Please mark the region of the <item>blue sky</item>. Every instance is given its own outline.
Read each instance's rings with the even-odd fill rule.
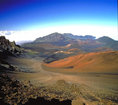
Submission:
[[[49,28],[53,28],[51,30],[55,32],[56,31],[63,32],[61,29],[61,27],[65,27],[66,30],[65,31],[71,32],[75,32],[73,30],[71,31],[69,28],[69,31],[68,31],[67,27],[70,26],[77,27],[78,25],[78,31],[80,26],[83,26],[83,30],[85,27],[85,33],[83,32],[80,33],[75,30],[77,32],[74,34],[87,34],[85,26],[86,27],[105,27],[103,28],[108,27],[108,29],[111,29],[111,31],[109,31],[109,35],[106,31],[106,36],[110,36],[110,35],[117,39],[116,30],[117,32],[117,0],[0,0],[0,30],[3,31],[27,31],[38,30],[40,31],[45,30],[45,31],[49,29]],[[96,35],[94,31],[93,33],[96,37],[98,31],[96,31]],[[88,34],[92,34],[92,28],[90,33],[89,31]],[[102,32],[103,32],[103,35],[105,35],[105,33],[101,30],[97,29]],[[53,30],[54,27],[57,27],[57,29]],[[44,34],[42,31],[42,35]]]

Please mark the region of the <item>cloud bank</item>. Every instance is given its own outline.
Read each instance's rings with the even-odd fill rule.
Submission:
[[[87,26],[83,25],[84,26],[80,25],[82,26],[70,25],[72,26],[57,26],[53,27],[41,28],[36,30],[24,31],[0,31],[0,35],[3,36],[4,36],[11,41],[17,41],[15,42],[24,41],[32,41],[39,37],[40,37],[50,34],[54,32],[65,33],[71,33],[75,35],[92,35],[97,37],[98,38],[104,36],[108,36],[116,40],[118,40],[118,38],[117,27],[113,26],[104,26],[106,27],[102,26],[103,27],[99,26],[89,26],[85,25]]]

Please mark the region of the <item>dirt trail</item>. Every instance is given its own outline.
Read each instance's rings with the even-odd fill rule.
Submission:
[[[78,82],[78,77],[73,75],[69,75],[60,73],[56,73],[48,71],[43,70],[42,66],[42,62],[38,60],[34,59],[24,58],[12,58],[8,59],[10,60],[12,64],[17,66],[18,67],[20,68],[18,69],[25,69],[27,71],[29,68],[31,73],[23,72],[19,73],[21,72],[15,73],[14,77],[15,76],[17,79],[28,80],[29,80],[35,83],[37,82],[41,82],[44,83],[44,82],[49,83],[53,83],[59,80],[64,80],[70,82]]]
[[[42,67],[42,62],[43,61],[34,59],[28,58],[11,58],[8,60],[12,63],[10,64],[16,65],[19,69],[28,71],[29,72],[17,72],[13,75],[18,79],[25,80],[29,80],[33,82],[34,83],[38,82],[45,83],[45,82],[48,83],[53,83],[59,80],[66,80],[64,81],[75,83],[87,85],[93,88],[104,88],[102,89],[107,88],[114,88],[112,89],[116,90],[118,86],[117,83],[118,85],[118,77],[117,75],[107,74],[109,75],[105,74],[89,74],[91,73],[86,74],[88,73],[80,74],[75,73],[71,74],[66,74],[54,72],[44,70]],[[29,71],[27,70],[30,70],[30,73]]]

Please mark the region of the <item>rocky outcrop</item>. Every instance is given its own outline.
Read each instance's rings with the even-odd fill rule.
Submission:
[[[0,58],[5,58],[10,55],[15,55],[13,56],[19,55],[22,51],[19,45],[15,45],[17,44],[15,42],[11,42],[4,37],[5,36],[0,36]]]
[[[25,104],[23,105],[71,105],[71,100],[58,101],[60,100],[56,99],[48,100],[43,99],[45,98],[39,97],[36,99],[29,99],[29,101]]]
[[[0,74],[0,105],[71,105],[71,100],[67,99],[66,99],[62,101],[61,101],[58,99],[51,98],[50,100],[46,99],[46,96],[40,96],[41,93],[42,95],[43,93],[46,95],[49,93],[45,94],[41,89],[44,87],[42,87],[39,88],[34,86],[29,82],[31,81],[27,81],[21,82],[9,77],[8,76],[8,75],[4,73],[5,74]],[[47,89],[43,90],[46,91],[46,90]]]
[[[17,69],[16,67],[10,64],[6,61],[6,58],[9,56],[17,56],[21,54],[22,52],[22,50],[20,46],[18,44],[17,46],[15,42],[11,42],[4,37],[5,36],[0,36],[0,72],[13,71]]]
[[[20,70],[15,66],[1,59],[0,62],[0,72],[3,72],[1,73],[5,72],[18,71]]]

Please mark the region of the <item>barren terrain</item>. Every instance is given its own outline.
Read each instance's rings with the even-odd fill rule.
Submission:
[[[57,89],[57,91],[62,91],[62,90],[70,92],[70,95],[74,95],[74,98],[72,102],[72,105],[84,105],[82,104],[89,105],[117,105],[118,101],[118,78],[118,74],[116,73],[103,73],[105,72],[94,73],[96,72],[92,73],[88,72],[84,73],[70,72],[69,73],[65,72],[58,72],[59,70],[56,71],[56,69],[51,71],[50,68],[44,67],[44,65],[42,65],[42,59],[26,58],[27,57],[21,58],[16,58],[10,57],[12,58],[9,58],[10,63],[18,67],[21,71],[22,72],[18,72],[10,73],[9,76],[13,77],[18,80],[23,81],[29,81],[36,86],[40,86],[42,84],[52,89]],[[69,85],[62,87],[63,83],[66,84],[66,83]],[[69,87],[70,85],[70,90],[68,89]],[[61,80],[61,85],[60,83]],[[58,67],[57,69],[59,69]],[[73,89],[72,87],[73,85]],[[72,92],[71,90],[72,88]]]

